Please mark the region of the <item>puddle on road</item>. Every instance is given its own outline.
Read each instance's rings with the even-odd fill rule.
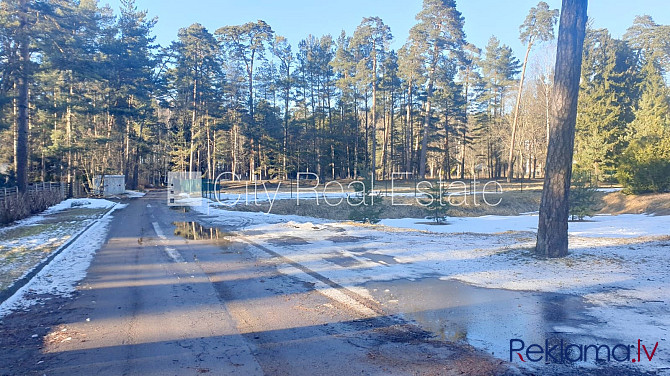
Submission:
[[[230,237],[233,236],[231,233],[225,232],[215,227],[207,227],[203,226],[197,222],[175,222],[173,223],[176,227],[174,231],[174,235],[182,237],[186,239],[198,241],[203,240],[219,245],[225,245],[231,242]]]
[[[526,344],[537,343],[544,344],[546,339],[564,339],[573,343],[582,343],[584,337],[574,334],[561,333],[554,330],[556,326],[576,328],[581,324],[595,322],[595,319],[586,314],[586,305],[580,297],[560,294],[515,291],[474,287],[457,281],[445,281],[434,278],[426,278],[418,280],[399,280],[387,282],[370,282],[363,286],[368,289],[375,299],[385,305],[385,309],[392,314],[400,314],[407,319],[412,320],[441,340],[454,341],[465,341],[502,359],[509,359],[509,340],[514,339],[522,339]]]
[[[364,239],[362,238],[354,236],[336,235],[338,236],[331,236],[325,239],[326,240],[330,241],[336,244],[345,243],[354,243],[359,242]]]
[[[294,236],[280,236],[282,237],[277,237],[267,240],[270,244],[277,246],[298,246],[307,245],[311,243],[302,238]]]

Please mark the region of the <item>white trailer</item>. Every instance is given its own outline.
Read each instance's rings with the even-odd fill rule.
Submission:
[[[122,194],[124,194],[126,190],[125,185],[125,175],[96,175],[94,178],[94,193],[106,197]]]

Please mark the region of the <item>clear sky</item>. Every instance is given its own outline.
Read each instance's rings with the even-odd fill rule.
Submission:
[[[421,10],[422,0],[236,0],[135,0],[138,8],[149,11],[149,15],[159,17],[155,30],[157,41],[165,47],[176,38],[178,29],[196,22],[201,23],[213,33],[218,28],[225,25],[233,25],[261,19],[267,22],[277,34],[287,37],[295,50],[299,41],[310,34],[317,36],[329,34],[336,38],[343,28],[350,36],[363,17],[378,16],[391,28],[394,38],[393,48],[399,48],[406,40],[409,30],[415,23],[415,15]],[[457,0],[457,7],[465,17],[465,31],[470,42],[483,49],[491,35],[495,35],[504,43],[512,47],[519,59],[525,51],[518,38],[518,28],[531,7],[536,5],[539,0]],[[589,15],[597,28],[608,28],[615,37],[620,37],[631,24],[635,15],[650,14],[657,23],[670,24],[670,5],[668,0],[590,0]],[[100,0],[101,4],[109,3],[118,12],[119,0]],[[553,8],[560,8],[561,0],[544,0]]]

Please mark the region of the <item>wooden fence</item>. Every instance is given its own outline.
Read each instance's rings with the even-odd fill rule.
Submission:
[[[61,195],[61,199],[65,199],[69,191],[67,183],[51,182],[43,182],[41,183],[33,183],[28,186],[28,193],[35,192],[52,191],[58,191]],[[10,187],[8,188],[0,188],[0,202],[13,197],[19,198],[19,191],[18,187]]]

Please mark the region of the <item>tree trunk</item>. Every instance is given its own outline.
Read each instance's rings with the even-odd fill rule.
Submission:
[[[532,37],[530,38],[528,43],[521,74],[517,96],[514,115],[508,160],[507,183],[511,182],[513,173],[514,148],[515,144],[518,125],[519,112],[521,103],[522,93],[525,76],[528,60],[529,54],[531,50],[533,43]]]
[[[439,55],[439,47],[437,43],[433,46],[433,55],[432,62],[428,77],[426,99],[426,104],[423,134],[419,164],[419,175],[421,179],[425,179],[425,174],[427,158],[428,136],[430,128],[431,104],[433,94],[433,90]]]
[[[553,100],[550,137],[547,155],[546,172],[540,209],[536,253],[546,257],[565,257],[568,253],[568,234],[569,194],[572,170],[575,131],[583,46],[587,16],[587,8],[588,0],[563,0],[559,31],[553,93]]]
[[[430,121],[431,105],[432,81],[429,81],[428,90],[428,97],[426,103],[425,116],[424,120],[423,131],[419,163],[419,176],[422,180],[425,178],[426,164],[427,157],[428,135],[429,130],[430,126]]]
[[[72,116],[71,99],[74,94],[73,85],[70,83],[68,95],[66,100],[67,104],[66,115],[66,128],[67,146],[68,150],[67,155],[67,183],[72,187],[73,182],[72,177],[73,173],[72,168],[73,163],[72,156]],[[72,72],[68,75],[71,83],[73,79]]]
[[[395,100],[393,91],[391,91],[390,116],[389,125],[390,131],[389,129],[390,134],[389,147],[390,151],[389,170],[389,175],[385,178],[389,179],[394,171],[394,162],[395,158],[394,147],[395,139],[394,120],[395,112],[394,108]]]
[[[191,133],[189,151],[189,172],[193,172],[194,168],[193,160],[194,158],[194,141],[196,125],[197,117],[197,95],[198,81],[196,77],[193,84],[192,102],[192,106],[193,104],[191,123]]]
[[[433,85],[433,81],[432,78],[429,78],[427,89],[427,96],[425,114],[422,139],[420,156],[419,161],[419,175],[420,179],[424,179],[426,170],[427,151],[428,141],[428,135],[430,127],[431,105]]]
[[[412,109],[412,83],[411,78],[408,84],[408,92],[406,108],[407,137],[406,144],[406,172],[410,173],[412,169],[413,151],[413,134],[412,115],[411,117]]]
[[[137,189],[139,185],[139,175],[140,153],[140,143],[142,140],[143,129],[144,121],[140,122],[140,126],[138,135],[135,146],[135,153],[133,171],[133,175],[131,185],[132,189]]]
[[[12,95],[13,97],[12,101],[13,105],[13,109],[12,113],[13,119],[12,129],[13,133],[13,151],[14,159],[13,163],[14,171],[18,171],[17,161],[18,161],[17,155],[18,141],[18,97],[17,93],[18,93],[17,83],[14,81],[13,87],[13,91]]]
[[[20,71],[18,89],[18,114],[16,144],[16,153],[15,160],[17,185],[20,192],[27,192],[28,178],[28,122],[29,100],[28,94],[30,75],[30,55],[29,46],[30,40],[29,33],[27,0],[21,0],[20,4],[19,47]]]
[[[468,68],[464,85],[464,93],[465,103],[464,120],[462,134],[462,148],[460,164],[460,179],[463,180],[465,175],[464,174],[465,165],[466,147],[467,136],[468,124],[468,113],[469,101],[468,97],[470,76],[470,68]]]
[[[129,169],[130,169],[130,124],[131,120],[126,118],[125,141],[123,148],[122,156],[124,168],[123,169],[123,173],[125,177],[125,181],[129,181],[130,175]]]
[[[451,180],[451,170],[450,155],[449,132],[450,128],[449,123],[449,104],[447,99],[444,104],[445,108],[445,115],[444,113],[445,118],[444,127],[445,134],[444,145],[445,150],[444,163],[445,174],[448,178],[448,180]]]
[[[289,112],[290,90],[288,82],[290,82],[290,70],[291,69],[287,68],[287,88],[284,94],[284,102],[285,106],[284,111],[284,131],[282,153],[282,169],[283,179],[288,179],[287,170],[287,150],[288,140]]]
[[[371,136],[372,140],[371,163],[371,181],[373,185],[376,178],[376,147],[377,145],[376,134],[377,116],[376,118],[377,110],[377,78],[376,74],[377,64],[376,53],[373,59],[373,71],[372,94],[372,115]],[[375,47],[373,42],[373,51]]]
[[[206,128],[207,150],[207,167],[208,171],[207,173],[208,179],[212,180],[214,177],[213,178],[213,174],[212,155],[211,144],[210,131],[209,116],[207,113],[206,120]]]

